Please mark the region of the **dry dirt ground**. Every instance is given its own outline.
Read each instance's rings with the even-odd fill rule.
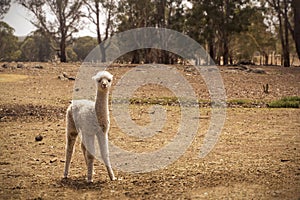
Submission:
[[[88,185],[85,180],[86,168],[78,139],[72,161],[69,179],[62,179],[64,163],[65,133],[65,111],[72,97],[74,81],[67,78],[75,77],[80,64],[23,63],[21,66],[16,63],[0,63],[0,199],[191,199],[300,199],[300,109],[272,109],[267,107],[266,103],[284,96],[300,96],[300,67],[285,68],[272,66],[262,67],[256,71],[235,67],[220,67],[226,90],[228,101],[232,103],[227,109],[226,120],[217,144],[207,156],[200,159],[198,155],[208,126],[211,115],[209,106],[201,105],[200,127],[191,145],[179,159],[165,168],[147,173],[130,173],[115,169],[116,176],[121,180],[111,182],[101,161],[95,161],[94,183]],[[178,125],[180,110],[177,105],[164,105],[167,112],[167,121],[161,132],[153,137],[145,139],[130,137],[122,133],[112,117],[110,136],[112,143],[135,152],[148,152],[161,148],[171,140]],[[203,81],[194,69],[189,67],[176,67],[191,84],[200,100],[208,100],[209,96]],[[141,126],[149,123],[151,113],[147,104],[134,104],[130,106],[132,119]],[[152,84],[138,89],[135,94],[137,98],[151,99],[172,94],[164,88]],[[115,76],[114,84],[127,71],[135,66],[115,66],[107,69]],[[269,94],[264,93],[262,87],[269,83]],[[246,99],[247,105],[233,104]],[[39,134],[43,137],[42,141],[34,141]]]

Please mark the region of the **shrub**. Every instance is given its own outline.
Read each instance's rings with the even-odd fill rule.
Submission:
[[[268,104],[267,103],[268,107],[273,108],[300,108],[300,97],[296,96],[291,96],[293,97],[284,97],[279,100],[274,101]]]

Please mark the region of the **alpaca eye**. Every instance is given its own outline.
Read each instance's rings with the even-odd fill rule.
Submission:
[[[111,82],[111,79],[108,79],[108,82]]]

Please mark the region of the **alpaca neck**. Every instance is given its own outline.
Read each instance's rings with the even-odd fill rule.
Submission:
[[[95,109],[99,124],[102,125],[103,125],[107,124],[109,120],[109,116],[108,101],[109,94],[108,90],[107,92],[100,91],[98,90],[97,92],[95,105]]]

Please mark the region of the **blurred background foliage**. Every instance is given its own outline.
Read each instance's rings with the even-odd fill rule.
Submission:
[[[147,27],[155,27],[172,29],[187,35],[202,45],[216,64],[229,65],[242,63],[268,65],[282,65],[287,67],[294,64],[299,59],[300,21],[300,1],[294,0],[213,0],[209,1],[199,0],[85,0],[74,0],[70,1],[60,0],[16,0],[15,2],[23,6],[36,17],[31,21],[38,29],[24,38],[19,38],[14,35],[14,29],[7,23],[0,21],[0,61],[49,61],[58,60],[62,62],[73,61],[82,61],[93,48],[116,33],[136,28]],[[147,49],[134,51],[120,57],[117,62],[136,63],[148,63],[152,62],[170,64],[184,62],[179,57],[171,53],[155,49]],[[93,38],[89,36],[75,37],[75,33],[82,29],[86,28],[87,21],[91,23],[97,36]],[[11,0],[1,0],[0,19],[8,12]],[[105,61],[105,51],[107,47],[101,45],[102,61]],[[202,64],[210,64],[209,61],[203,61]]]

